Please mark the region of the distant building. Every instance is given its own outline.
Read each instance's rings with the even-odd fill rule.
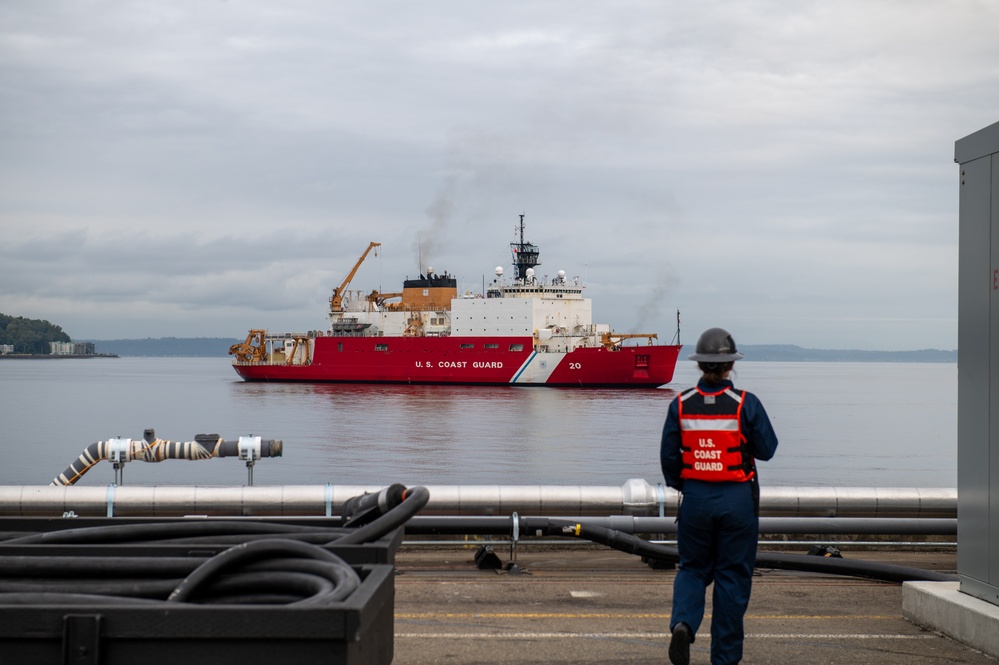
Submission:
[[[50,342],[50,355],[70,355],[74,354],[74,344],[71,342]]]
[[[14,345],[0,345],[0,355],[8,355],[14,353]]]
[[[95,355],[95,347],[94,343],[88,342],[50,342],[50,355]]]

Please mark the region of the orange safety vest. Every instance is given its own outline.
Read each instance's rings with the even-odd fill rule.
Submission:
[[[681,394],[678,401],[681,439],[681,478],[717,482],[745,482],[751,480],[755,473],[753,460],[741,428],[741,415],[744,393],[727,387],[716,393],[704,392],[695,387]]]

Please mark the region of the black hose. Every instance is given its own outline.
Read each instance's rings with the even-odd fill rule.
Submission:
[[[430,500],[427,488],[417,487],[406,490],[403,501],[380,517],[356,529],[237,520],[182,520],[158,523],[116,524],[25,534],[7,532],[0,542],[0,556],[0,604],[50,604],[95,606],[113,604],[179,603],[224,604],[284,604],[297,607],[328,606],[343,601],[362,584],[358,572],[324,547],[371,543],[403,525]],[[235,540],[236,544],[213,556],[155,556],[147,552],[158,545],[228,545]],[[136,556],[106,556],[102,546],[141,545],[145,551]],[[49,551],[37,556],[17,554],[41,546]],[[70,555],[58,555],[67,546],[76,551]]]
[[[879,580],[900,583],[908,581],[918,581],[949,582],[958,581],[958,576],[945,573],[900,565],[821,556],[774,552],[761,552],[757,554],[756,567],[845,575]]]
[[[957,577],[949,574],[906,566],[819,556],[772,552],[757,552],[756,567],[845,575],[894,582],[917,581],[957,581]],[[665,563],[679,563],[679,555],[677,547],[651,543],[636,536],[601,527],[565,521],[548,520],[547,536],[559,535],[580,538],[606,545],[615,549]],[[543,529],[542,520],[532,521],[532,528]]]
[[[61,579],[56,582],[51,579],[35,578],[14,581],[0,580],[0,594],[36,593],[43,589],[57,587],[63,594],[82,594],[102,596],[112,596],[134,598],[143,598],[151,600],[165,600],[183,578],[146,580],[117,578],[113,580],[95,579]]]
[[[361,583],[357,573],[343,562],[341,558],[320,547],[287,539],[270,539],[237,545],[206,561],[185,578],[167,598],[167,602],[189,602],[204,594],[206,589],[228,572],[269,557],[294,558],[307,558],[328,563],[323,579],[329,580],[333,585],[312,588],[314,592],[294,604],[326,605],[335,602],[343,596],[337,593],[337,584],[350,587],[346,593],[352,592]]]
[[[0,604],[30,604],[103,605],[159,602],[213,604],[286,604],[294,606],[328,606],[342,601],[357,589],[361,582],[359,574],[338,556],[319,546],[292,540],[273,538],[232,547],[213,557],[8,556],[0,558]]]
[[[259,534],[288,536],[302,533],[305,529],[298,525],[253,521],[207,520],[177,520],[179,521],[132,524],[119,524],[74,528],[31,534],[0,541],[1,545],[50,544],[105,544],[147,542],[168,542],[183,538],[202,537],[212,538],[223,535],[234,535]],[[329,527],[315,530],[329,531]]]
[[[131,605],[148,606],[162,602],[155,600],[117,596],[48,592],[38,592],[26,593],[0,593],[0,605],[29,605],[33,606],[44,605],[73,606],[82,606],[91,607],[110,604],[119,605]]]
[[[75,528],[36,533],[7,532],[0,535],[0,585],[0,604],[20,605],[53,604],[67,606],[146,605],[152,603],[287,605],[295,607],[328,607],[349,597],[362,583],[357,571],[323,546],[360,545],[375,541],[403,525],[430,500],[430,494],[424,486],[406,490],[401,502],[376,519],[356,529],[349,528],[239,520],[185,520]],[[187,546],[190,556],[162,556],[161,545]],[[227,547],[211,557],[190,546]],[[118,556],[122,544],[141,547],[141,553],[121,548],[128,555]],[[26,555],[18,553],[42,549],[42,555]],[[114,547],[110,557],[102,546]]]
[[[402,502],[383,515],[368,523],[329,542],[328,545],[343,545],[367,542],[372,542],[404,524],[421,509],[426,505],[430,497],[429,492],[425,487],[417,486],[407,489]]]

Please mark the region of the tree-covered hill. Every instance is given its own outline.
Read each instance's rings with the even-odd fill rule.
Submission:
[[[70,336],[63,331],[61,327],[44,320],[29,319],[22,317],[15,317],[0,313],[0,345],[13,345],[15,354],[42,354],[47,355],[50,351],[49,342],[72,342]]]

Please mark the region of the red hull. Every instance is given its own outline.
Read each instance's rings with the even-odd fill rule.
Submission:
[[[312,363],[305,365],[294,365],[234,362],[234,370],[246,381],[263,381],[452,384],[508,384],[605,387],[655,387],[671,382],[680,345],[626,346],[613,351],[602,347],[579,348],[569,353],[535,353],[531,337],[320,337],[315,339]]]

